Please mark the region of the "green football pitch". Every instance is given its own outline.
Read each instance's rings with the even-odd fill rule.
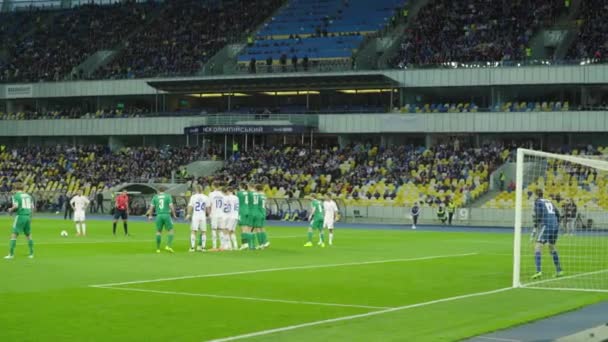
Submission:
[[[453,341],[544,317],[607,299],[608,294],[527,289],[510,289],[512,270],[512,235],[505,233],[446,232],[357,229],[337,228],[334,246],[305,248],[306,230],[298,227],[268,227],[271,248],[261,251],[188,253],[189,229],[184,222],[176,224],[175,254],[156,254],[152,223],[130,222],[131,237],[111,236],[111,221],[89,221],[87,238],[74,237],[71,222],[53,219],[34,218],[33,229],[36,245],[36,259],[28,259],[25,239],[19,238],[15,260],[0,260],[0,341],[189,341],[226,340],[293,341]],[[7,246],[11,219],[5,215],[0,222],[5,228]],[[59,236],[63,228],[71,233],[66,239]]]

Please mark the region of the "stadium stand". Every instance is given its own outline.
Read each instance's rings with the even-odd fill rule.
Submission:
[[[199,159],[213,158],[213,149],[205,150],[193,147],[170,147],[166,146],[161,148],[148,147],[125,148],[112,152],[108,147],[100,145],[78,146],[66,146],[60,145],[49,147],[40,146],[20,147],[9,147],[2,145],[0,151],[0,192],[10,191],[13,183],[18,181],[26,183],[28,192],[53,192],[62,191],[71,192],[82,187],[86,195],[123,182],[152,181],[163,182],[170,178],[172,171],[180,171],[180,167]]]
[[[10,82],[24,82],[57,81],[62,80],[71,73],[72,68],[80,64],[90,55],[101,49],[110,49],[115,47],[125,39],[128,35],[146,22],[146,18],[155,10],[155,2],[137,3],[129,1],[111,5],[86,5],[67,10],[45,12],[45,18],[36,19],[38,26],[31,35],[26,34],[9,47],[9,58],[2,67],[3,81]],[[18,31],[21,23],[15,20],[7,30]]]
[[[478,149],[460,147],[460,142],[452,142],[451,145],[441,144],[429,149],[411,146],[382,147],[360,143],[341,148],[318,148],[311,152],[305,147],[267,147],[237,154],[211,179],[199,179],[200,183],[208,183],[213,180],[257,181],[267,184],[266,195],[276,198],[300,198],[312,193],[334,192],[347,204],[391,206],[411,205],[415,202],[422,202],[434,206],[452,199],[459,206],[470,202],[488,190],[488,175],[509,156],[510,150],[501,145],[488,145]]]
[[[568,53],[569,59],[589,59],[598,60],[605,59],[608,55],[608,45],[606,42],[608,38],[608,23],[605,19],[605,14],[608,10],[608,2],[601,0],[591,0],[581,2],[581,11],[577,22],[580,28],[578,36]]]
[[[504,102],[498,103],[488,108],[481,108],[474,103],[465,102],[455,103],[444,103],[408,104],[398,110],[403,113],[446,113],[479,112],[535,112],[566,111],[573,110],[576,108],[571,108],[569,101],[539,101],[537,102],[515,101]],[[585,108],[581,107],[577,110],[596,109],[598,108]]]
[[[407,30],[398,55],[394,61],[394,65],[401,68],[416,65],[440,64],[454,62],[467,62],[517,60],[525,60],[529,40],[533,33],[544,24],[552,21],[563,8],[563,0],[533,0],[497,2],[481,0],[466,1],[432,0],[421,10]]]
[[[127,41],[124,52],[112,62],[96,72],[95,78],[110,78],[114,79],[165,76],[192,75],[199,71],[204,63],[226,44],[247,33],[261,23],[282,4],[281,0],[232,1],[215,3],[192,0],[173,0],[165,4],[159,17],[147,28]]]
[[[546,172],[536,180],[527,185],[524,189],[525,200],[531,206],[534,199],[534,191],[539,188],[544,189],[546,195],[556,202],[561,207],[565,199],[572,199],[579,208],[585,208],[591,210],[608,209],[608,196],[604,190],[608,184],[608,178],[604,172],[598,173],[597,169],[579,166],[575,168],[568,167],[553,160],[546,166]],[[511,209],[515,207],[515,194],[514,187],[501,192],[495,197],[483,204],[481,208],[504,209]],[[606,158],[608,154],[608,147],[596,147],[589,146],[580,150],[574,149],[569,154],[577,156],[602,157]]]
[[[341,64],[334,60],[349,61],[355,49],[363,42],[365,35],[373,34],[387,25],[396,10],[404,5],[405,1],[401,0],[357,1],[347,1],[294,0],[290,2],[258,32],[255,34],[255,38],[238,58],[239,63],[265,63],[268,71],[274,70],[270,66],[274,64],[281,65],[283,71],[296,70],[299,62],[303,69],[307,71],[309,61],[316,63],[321,60],[333,60],[334,65]]]

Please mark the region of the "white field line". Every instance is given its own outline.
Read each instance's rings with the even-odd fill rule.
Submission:
[[[488,295],[502,292],[512,290],[512,287],[508,287],[489,291],[473,293],[464,295],[451,297],[430,301],[408,305],[377,311],[354,315],[340,317],[287,326],[279,328],[264,330],[256,332],[217,339],[211,340],[211,342],[223,342],[232,341],[268,335],[276,333],[294,330],[309,327],[344,321],[348,321],[356,319],[370,317],[398,311],[400,311],[442,303],[475,297]]]
[[[552,282],[581,277],[589,275],[593,275],[597,274],[606,273],[608,272],[608,269],[603,269],[605,270],[601,270],[583,273],[571,275],[570,276],[560,277],[542,280],[529,283],[523,285],[522,287],[526,288],[529,287],[536,285]]]
[[[322,264],[286,267],[262,269],[242,271],[222,273],[212,274],[193,275],[176,277],[141,280],[122,282],[102,284],[89,285],[89,287],[107,287],[128,285],[178,280],[201,278],[220,277],[236,275],[252,274],[283,271],[309,269],[314,269],[338,267],[367,265],[389,263],[431,260],[436,259],[462,257],[477,255],[479,253],[467,253],[463,254],[440,255],[412,258],[391,259],[368,261],[333,264]]]
[[[83,240],[77,241],[69,241],[47,242],[36,242],[35,245],[67,245],[90,244],[106,244],[129,243],[151,243],[152,240],[148,239],[149,240],[140,240],[136,239],[122,240],[113,241],[109,240]],[[306,239],[301,235],[294,235],[290,236],[273,236],[271,240],[278,239],[284,239],[301,238]]]
[[[573,288],[553,287],[543,287],[529,286],[525,286],[524,289],[548,290],[559,291],[565,291],[586,292],[591,292],[608,293],[608,289],[587,289]]]
[[[501,338],[485,336],[476,336],[478,337],[474,337],[474,339],[478,339],[492,341],[513,342],[523,342],[520,340],[504,338]]]
[[[164,291],[132,288],[110,287],[98,287],[98,288],[115,290],[139,292],[160,294],[189,296],[198,297],[202,297],[224,299],[230,299],[250,301],[271,302],[293,304],[316,305],[321,306],[343,307],[369,309],[377,310],[384,309],[389,309],[390,307],[369,306],[365,305],[349,304],[329,303],[319,302],[301,301],[289,300],[275,299],[252,297],[233,296],[209,294],[182,292]]]

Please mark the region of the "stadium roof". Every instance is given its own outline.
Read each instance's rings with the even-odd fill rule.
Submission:
[[[307,74],[298,73],[245,75],[238,77],[204,77],[149,81],[148,84],[155,89],[172,93],[196,93],[219,92],[245,92],[268,91],[303,90],[365,89],[374,88],[390,88],[399,86],[397,82],[381,73],[354,72],[350,73],[329,73]]]

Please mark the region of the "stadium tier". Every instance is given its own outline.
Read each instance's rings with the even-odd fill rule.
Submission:
[[[568,53],[569,59],[587,59],[598,60],[605,59],[608,55],[608,45],[606,42],[608,38],[608,24],[604,15],[608,9],[608,2],[601,0],[590,0],[581,2],[581,11],[577,23],[579,30],[578,36],[572,45]]]
[[[0,149],[0,186],[5,191],[11,190],[13,183],[18,182],[24,183],[28,192],[61,192],[65,191],[72,193],[78,189],[82,189],[86,195],[107,189],[121,182],[138,181],[156,181],[161,182],[169,180],[174,172],[181,174],[181,167],[193,161],[205,158],[212,158],[204,151],[191,147],[165,147],[161,148],[145,147],[120,149],[113,152],[106,146],[99,145],[81,146],[76,147],[59,145],[52,147],[9,147],[2,145]]]
[[[438,64],[454,62],[489,62],[515,60],[523,60],[530,57],[526,50],[534,33],[546,23],[550,22],[560,14],[564,5],[564,0],[535,0],[496,2],[481,0],[467,1],[431,0],[420,11],[407,30],[398,55],[394,61],[394,65],[401,67],[413,65]]]
[[[272,198],[300,198],[312,194],[335,193],[344,203],[352,205],[409,206],[419,202],[432,207],[453,200],[457,206],[462,206],[476,199],[488,190],[489,174],[508,157],[509,151],[498,145],[486,146],[480,149],[461,148],[458,142],[455,146],[439,145],[429,149],[410,146],[382,147],[359,143],[343,148],[330,148],[309,150],[304,147],[270,147],[249,152],[239,153],[238,157],[232,158],[214,178],[218,180],[235,177],[247,181],[256,181],[266,184],[266,194]]]
[[[362,43],[365,35],[375,33],[387,25],[397,9],[401,8],[406,2],[402,0],[355,1],[292,0],[274,16],[255,34],[255,38],[238,57],[238,62],[250,62],[254,60],[260,62],[273,60],[269,63],[285,64],[293,59],[299,60],[348,59],[353,56],[353,51]]]
[[[207,2],[195,0],[178,0],[166,2],[157,18],[144,30],[136,34],[125,43],[126,47],[116,59],[96,72],[95,78],[132,78],[162,76],[192,75],[198,72],[204,64],[217,52],[228,43],[233,42],[257,26],[281,4],[283,0],[271,0],[215,2]]]
[[[8,49],[8,57],[1,71],[4,81],[22,82],[58,81],[64,79],[72,73],[72,69],[82,63],[91,55],[100,50],[110,50],[115,48],[125,40],[133,31],[141,29],[156,10],[155,2],[144,3],[125,2],[114,5],[87,5],[68,10],[46,11],[40,11],[36,19],[36,25],[30,25],[31,33],[26,32],[12,35],[18,37]],[[20,23],[13,23],[13,30],[18,30]]]
[[[524,189],[525,197],[525,205],[532,205],[534,201],[534,194],[537,189],[544,189],[547,197],[552,199],[561,208],[570,198],[579,207],[594,211],[608,209],[608,196],[604,190],[608,184],[608,178],[605,172],[600,172],[592,168],[582,166],[574,167],[551,159],[546,165],[541,165],[535,168],[542,170],[537,179],[532,180]],[[483,204],[482,208],[505,209],[515,208],[515,189],[510,186],[512,188],[501,192],[495,197]],[[570,155],[591,158],[600,158],[605,159],[608,155],[608,147],[599,147],[595,149],[573,150]]]

